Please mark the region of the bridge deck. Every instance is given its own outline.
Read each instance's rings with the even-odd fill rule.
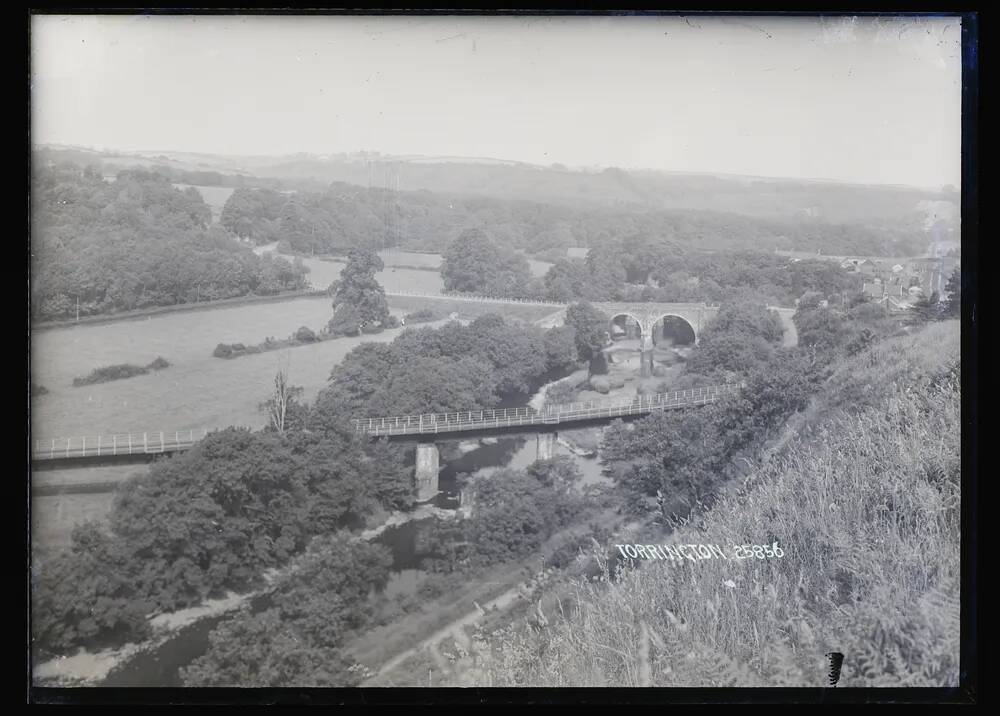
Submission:
[[[452,413],[415,415],[354,420],[356,432],[376,437],[385,436],[421,435],[545,425],[553,425],[650,413],[656,411],[702,405],[713,402],[736,389],[736,385],[722,385],[615,400],[597,401],[550,406],[540,411],[527,407],[512,409],[456,412]]]
[[[186,431],[166,432],[162,431],[46,439],[33,440],[32,461],[41,461],[138,455],[152,455],[189,449],[207,434],[207,430],[190,430]]]
[[[652,413],[656,411],[702,405],[714,402],[724,395],[738,389],[738,385],[721,385],[643,396],[632,399],[607,400],[549,406],[540,411],[527,407],[511,409],[471,411],[354,420],[355,432],[373,437],[439,434],[472,431],[515,429],[521,427],[556,425]],[[58,464],[81,460],[164,454],[190,449],[207,434],[207,430],[171,432],[161,431],[33,440],[31,454],[32,462]]]

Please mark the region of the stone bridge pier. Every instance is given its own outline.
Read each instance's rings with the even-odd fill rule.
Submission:
[[[416,451],[415,470],[415,479],[418,502],[426,502],[435,498],[439,491],[440,456],[438,446],[434,443],[418,443]]]
[[[548,433],[538,433],[536,436],[536,460],[551,460],[554,456],[554,451],[558,433],[550,432]]]
[[[427,502],[434,499],[439,492],[440,452],[436,443],[418,443],[416,448],[415,471],[415,483],[418,502]],[[554,457],[557,438],[557,432],[546,432],[536,434],[536,460],[549,460]]]

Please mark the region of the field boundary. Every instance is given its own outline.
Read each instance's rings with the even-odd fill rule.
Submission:
[[[92,315],[75,319],[64,319],[40,322],[32,321],[31,327],[32,331],[39,331],[83,325],[98,325],[145,318],[165,314],[195,311],[259,303],[266,303],[327,296],[327,290],[313,288],[270,295],[250,295],[210,301],[183,303],[111,314]]]

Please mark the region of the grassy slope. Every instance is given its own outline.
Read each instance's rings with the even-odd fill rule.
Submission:
[[[825,686],[828,670],[825,654],[833,650],[846,654],[839,686],[956,686],[958,677],[960,440],[959,347],[957,322],[933,325],[913,335],[890,340],[842,365],[818,397],[820,408],[803,432],[762,464],[739,490],[729,491],[700,521],[679,529],[664,541],[675,544],[764,544],[777,540],[786,553],[782,559],[651,562],[602,582],[576,584],[576,607],[534,632],[512,626],[487,638],[492,655],[478,661],[475,678],[483,685],[593,686]]]

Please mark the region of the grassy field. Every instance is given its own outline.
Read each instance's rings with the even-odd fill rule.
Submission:
[[[517,304],[487,303],[447,299],[388,296],[387,301],[393,313],[401,315],[424,309],[430,309],[440,315],[446,316],[456,312],[460,319],[472,319],[490,313],[495,313],[508,318],[531,322],[542,319],[559,309],[549,306],[537,306]]]
[[[960,405],[958,382],[958,325],[953,322],[933,325],[914,335],[890,340],[842,365],[817,401],[821,406],[803,432],[751,473],[740,489],[728,491],[705,516],[652,543],[733,545],[778,543],[784,552],[781,558],[639,561],[638,568],[576,584],[571,606],[534,631],[512,626],[492,633],[479,659],[480,686],[827,686],[828,651],[845,654],[839,686],[955,686],[958,680]]]

